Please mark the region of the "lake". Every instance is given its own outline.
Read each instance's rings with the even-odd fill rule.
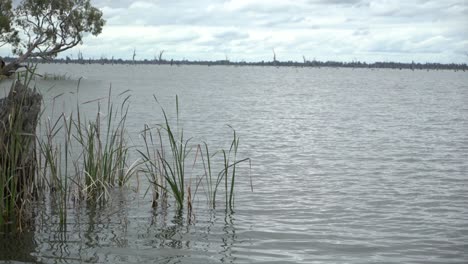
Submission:
[[[207,142],[213,150],[229,146],[233,126],[240,138],[239,157],[251,157],[251,167],[244,165],[239,168],[234,211],[228,214],[223,208],[211,210],[206,207],[201,186],[195,202],[193,219],[170,208],[166,210],[151,209],[151,194],[145,195],[149,183],[142,174],[128,188],[112,190],[112,200],[105,207],[73,206],[69,207],[66,228],[60,228],[55,211],[46,205],[33,230],[18,234],[3,234],[0,238],[0,260],[14,260],[22,263],[328,263],[466,263],[468,259],[468,78],[467,72],[375,69],[200,66],[66,65],[48,64],[39,66],[38,73],[67,74],[65,80],[36,80],[36,86],[43,94],[48,114],[64,111],[72,111],[76,104],[107,96],[110,86],[114,96],[129,89],[131,94],[128,124],[129,135],[136,146],[142,146],[140,134],[146,124],[162,123],[161,104],[173,120],[178,96],[181,122],[188,137],[194,137],[193,142]],[[86,112],[96,108],[91,103],[79,106]]]

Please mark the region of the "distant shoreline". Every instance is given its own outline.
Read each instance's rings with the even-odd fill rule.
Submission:
[[[112,59],[103,58],[101,59],[72,59],[68,57],[64,58],[51,60],[35,59],[30,59],[29,62],[34,63],[39,63],[48,64],[52,63],[61,64],[83,64],[138,65],[169,65],[173,66],[190,65],[219,66],[263,66],[286,67],[304,67],[319,68],[323,67],[342,68],[374,68],[393,69],[426,70],[444,70],[467,71],[468,67],[466,63],[460,64],[452,63],[448,64],[438,63],[420,63],[382,62],[367,63],[358,61],[354,62],[324,61],[315,61],[317,60],[300,62],[294,61],[282,61],[238,62],[232,62],[227,60],[209,61],[172,60],[134,60]],[[7,63],[15,59],[10,57],[4,57],[3,60]]]

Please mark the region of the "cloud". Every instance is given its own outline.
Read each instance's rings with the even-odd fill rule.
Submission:
[[[201,0],[174,0],[170,1],[156,0],[96,0],[92,2],[104,12],[107,23],[102,34],[96,38],[87,35],[84,40],[85,45],[69,52],[74,54],[79,49],[90,56],[98,57],[103,55],[128,58],[135,47],[138,51],[138,57],[151,59],[158,50],[164,49],[166,57],[197,59],[223,59],[226,52],[231,60],[271,60],[274,47],[279,60],[302,60],[302,56],[326,60],[350,60],[357,59],[369,61],[384,60],[395,60],[408,61],[420,59],[426,61],[453,62],[468,62],[468,58],[464,54],[468,48],[468,3],[464,0],[414,0],[410,1],[390,0]],[[0,51],[0,55],[8,55],[4,46]]]
[[[284,12],[296,10],[300,8],[302,1],[298,0],[297,1],[281,0],[272,1],[270,0],[228,0],[224,5],[227,10],[237,12],[235,11],[252,12],[265,12],[269,13],[276,12]]]
[[[356,30],[353,33],[354,36],[366,36],[370,34],[369,28],[360,28]]]
[[[366,3],[368,1],[356,0],[310,0],[307,2],[314,4],[320,4],[327,5],[331,4],[340,5],[358,5]]]
[[[230,41],[234,40],[245,39],[249,37],[249,34],[245,32],[241,32],[236,30],[229,30],[214,34],[214,37],[225,41]]]

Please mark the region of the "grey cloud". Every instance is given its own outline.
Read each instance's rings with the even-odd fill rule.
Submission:
[[[222,40],[216,39],[211,39],[213,40],[208,40],[196,42],[195,45],[207,47],[215,47],[220,45],[224,43]]]
[[[365,36],[370,34],[369,28],[360,28],[356,30],[353,33],[354,36]]]
[[[414,0],[410,1],[376,0],[298,0],[294,1],[280,0],[273,1],[263,0],[171,0],[93,0],[93,4],[102,9],[108,22],[102,35],[97,38],[86,37],[84,50],[96,52],[98,57],[107,47],[118,47],[113,55],[118,56],[118,48],[126,49],[122,56],[128,56],[128,51],[134,47],[151,55],[151,49],[155,47],[187,53],[179,56],[198,58],[215,54],[222,54],[227,51],[259,58],[271,59],[271,48],[275,47],[282,61],[303,53],[307,56],[319,56],[324,59],[339,58],[337,54],[364,54],[368,60],[385,57],[396,58],[399,53],[403,60],[413,53],[427,55],[428,60],[435,59],[466,61],[466,56],[458,58],[454,54],[468,49],[468,3],[464,0]],[[127,33],[122,33],[117,29],[127,27]]]
[[[256,24],[260,26],[267,27],[288,27],[293,26],[299,24],[305,20],[303,17],[293,16],[285,16],[283,17],[272,17],[274,18],[269,17],[265,19],[258,21]]]
[[[244,39],[249,37],[249,34],[244,32],[234,31],[228,30],[230,31],[225,31],[220,33],[214,34],[214,37],[223,40],[228,41],[235,40]]]
[[[330,5],[328,4],[341,5],[362,5],[366,4],[367,6],[367,1],[359,0],[310,0],[307,2],[314,4],[325,4]]]
[[[98,0],[94,2],[96,3],[95,4],[100,7],[107,6],[113,8],[124,8],[128,7],[131,3],[136,2],[132,0]]]
[[[444,51],[452,48],[456,43],[452,42],[451,40],[441,36],[428,36],[430,35],[424,37],[418,36],[412,38],[404,39],[388,39],[374,42],[368,51],[378,52],[401,53],[405,54],[418,53],[440,53]]]
[[[183,43],[192,42],[196,40],[200,37],[199,34],[195,34],[183,34],[178,36],[166,37],[163,36],[158,42],[165,44],[170,44]]]
[[[237,2],[232,0],[227,2],[227,6],[231,11],[238,12],[263,13],[269,14],[271,16],[278,14],[285,14],[289,13],[289,15],[303,11],[304,5],[299,1],[242,1],[238,1],[243,4],[236,5]]]

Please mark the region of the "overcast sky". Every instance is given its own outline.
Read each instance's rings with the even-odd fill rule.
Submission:
[[[227,56],[231,61],[272,61],[272,48],[276,51],[277,59],[283,61],[291,60],[302,61],[303,54],[307,59],[348,61],[357,60],[365,61],[440,62],[468,63],[468,0],[462,0],[271,0],[143,0],[139,1],[121,0],[93,0],[92,3],[103,11],[107,23],[100,37],[86,37],[82,46],[72,51],[75,58],[79,48],[83,52],[85,57],[131,58],[134,47],[136,51],[136,59],[153,59],[161,50],[165,50],[164,59],[221,60]]]

